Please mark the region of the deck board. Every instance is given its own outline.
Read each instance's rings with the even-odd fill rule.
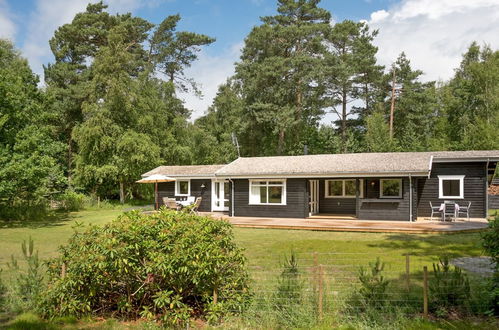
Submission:
[[[369,232],[388,233],[412,233],[416,234],[427,233],[442,233],[475,232],[482,231],[487,228],[488,224],[487,219],[470,219],[470,221],[459,220],[454,222],[448,222],[421,220],[412,223],[407,221],[358,220],[327,218],[272,218],[250,217],[229,217],[228,215],[212,213],[204,213],[216,218],[220,218],[228,221],[236,227],[251,228],[284,229],[327,231]]]

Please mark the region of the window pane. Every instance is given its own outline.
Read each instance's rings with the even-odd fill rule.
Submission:
[[[178,184],[178,193],[181,194],[188,194],[189,181],[179,181]]]
[[[260,203],[267,203],[267,187],[259,187],[260,199]]]
[[[383,180],[382,186],[383,186],[382,196],[387,197],[399,197],[400,195],[400,180],[396,179],[393,179],[389,180]]]
[[[283,188],[279,186],[271,186],[273,187],[269,187],[269,203],[282,203],[282,190]]]
[[[346,180],[345,183],[345,196],[355,196],[356,194],[356,184],[355,180]]]
[[[260,201],[260,187],[258,186],[254,186],[252,185],[251,189],[250,202],[253,203],[259,203]]]
[[[271,185],[283,185],[283,181],[269,181],[268,183]]]
[[[328,181],[329,187],[329,196],[342,196],[343,194],[343,190],[342,192],[343,186],[343,182],[341,181]]]
[[[446,196],[460,196],[460,180],[442,180],[443,195]]]

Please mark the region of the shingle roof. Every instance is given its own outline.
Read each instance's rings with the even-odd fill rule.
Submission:
[[[365,153],[343,154],[332,154],[288,156],[240,158],[216,171],[216,176],[236,176],[240,177],[249,176],[280,175],[333,175],[366,174],[418,174],[423,175],[429,171],[431,156],[435,161],[442,160],[483,158],[492,157],[499,159],[499,151],[456,151],[452,152],[411,152],[389,153]]]
[[[200,176],[198,177],[207,176],[214,176],[215,172],[226,165],[186,165],[184,166],[160,166],[150,171],[143,174],[142,177],[146,177],[155,174],[162,174],[168,176],[174,177],[181,176],[189,176],[193,177]]]

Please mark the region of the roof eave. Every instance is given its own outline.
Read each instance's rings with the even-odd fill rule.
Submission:
[[[295,173],[253,174],[243,174],[217,173],[215,177],[224,178],[238,178],[242,179],[251,178],[342,178],[365,177],[397,177],[420,176],[427,176],[429,172],[425,171],[401,171],[397,172],[381,172],[363,173],[359,172],[339,173],[325,173],[321,174],[307,173]]]

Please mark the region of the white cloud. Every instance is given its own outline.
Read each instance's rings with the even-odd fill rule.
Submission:
[[[16,32],[16,27],[12,19],[12,17],[6,2],[5,0],[0,0],[0,38],[4,38],[8,39],[13,40]]]
[[[192,78],[198,83],[203,95],[202,99],[192,94],[182,93],[179,95],[185,102],[185,106],[192,111],[191,119],[195,119],[203,115],[212,102],[218,90],[218,87],[226,81],[226,79],[234,74],[234,64],[239,58],[243,43],[235,44],[220,56],[210,56],[205,51],[201,51],[198,59],[186,72],[187,76]]]
[[[407,54],[414,68],[420,69],[425,72],[424,78],[430,80],[449,79],[460,62],[461,56],[472,41],[476,41],[482,44],[488,44],[495,49],[499,48],[499,26],[497,22],[499,18],[499,0],[404,0],[387,11],[382,10],[372,13],[369,25],[374,29],[379,29],[379,34],[374,43],[379,47],[378,58],[382,65],[390,65],[403,50]]]
[[[383,10],[379,10],[372,13],[371,12],[370,18],[370,22],[372,23],[380,21],[384,19],[390,15],[387,11]]]

